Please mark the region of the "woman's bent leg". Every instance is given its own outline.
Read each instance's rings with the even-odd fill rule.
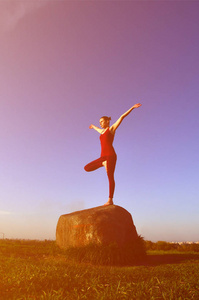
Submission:
[[[103,157],[101,157],[99,158],[98,159],[91,162],[84,167],[85,171],[89,172],[92,171],[93,171],[101,167],[103,167],[103,162],[107,159]]]

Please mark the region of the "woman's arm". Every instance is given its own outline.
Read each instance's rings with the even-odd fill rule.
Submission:
[[[96,125],[91,124],[89,127],[90,129],[94,129],[95,130],[101,134],[103,130],[103,129],[100,128],[95,126]]]
[[[114,134],[116,130],[119,126],[125,117],[130,114],[131,111],[135,108],[137,108],[141,106],[143,104],[138,103],[136,104],[129,109],[128,111],[121,115],[117,121],[110,127],[110,131]]]

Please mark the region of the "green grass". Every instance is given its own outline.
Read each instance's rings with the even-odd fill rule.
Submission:
[[[0,240],[0,299],[63,299],[71,300],[80,299],[98,300],[107,299],[113,300],[132,299],[138,300],[151,299],[176,299],[180,300],[189,299],[199,300],[199,254],[197,253],[158,252],[150,251],[147,259],[138,266],[120,267],[92,265],[88,263],[76,263],[68,257],[66,257],[66,252],[58,248],[54,241],[46,241]]]

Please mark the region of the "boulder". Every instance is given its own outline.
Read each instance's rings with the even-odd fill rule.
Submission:
[[[59,219],[57,224],[56,233],[56,241],[59,246],[64,249],[67,249],[71,247],[79,247],[86,246],[90,244],[99,245],[108,245],[114,243],[118,245],[118,246],[122,246],[136,240],[138,236],[136,229],[133,222],[131,214],[128,211],[121,207],[116,205],[111,205],[109,206],[101,206],[85,210],[75,212],[68,214],[62,215]]]

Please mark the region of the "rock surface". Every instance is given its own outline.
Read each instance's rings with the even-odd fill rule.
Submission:
[[[117,246],[122,246],[128,243],[137,239],[138,235],[135,227],[130,213],[122,207],[114,205],[108,206],[101,206],[90,209],[75,212],[68,214],[62,215],[59,219],[57,224],[56,233],[56,241],[58,245],[62,248],[66,249],[72,247],[78,247],[85,246],[89,244],[106,245],[113,243],[119,244]]]

